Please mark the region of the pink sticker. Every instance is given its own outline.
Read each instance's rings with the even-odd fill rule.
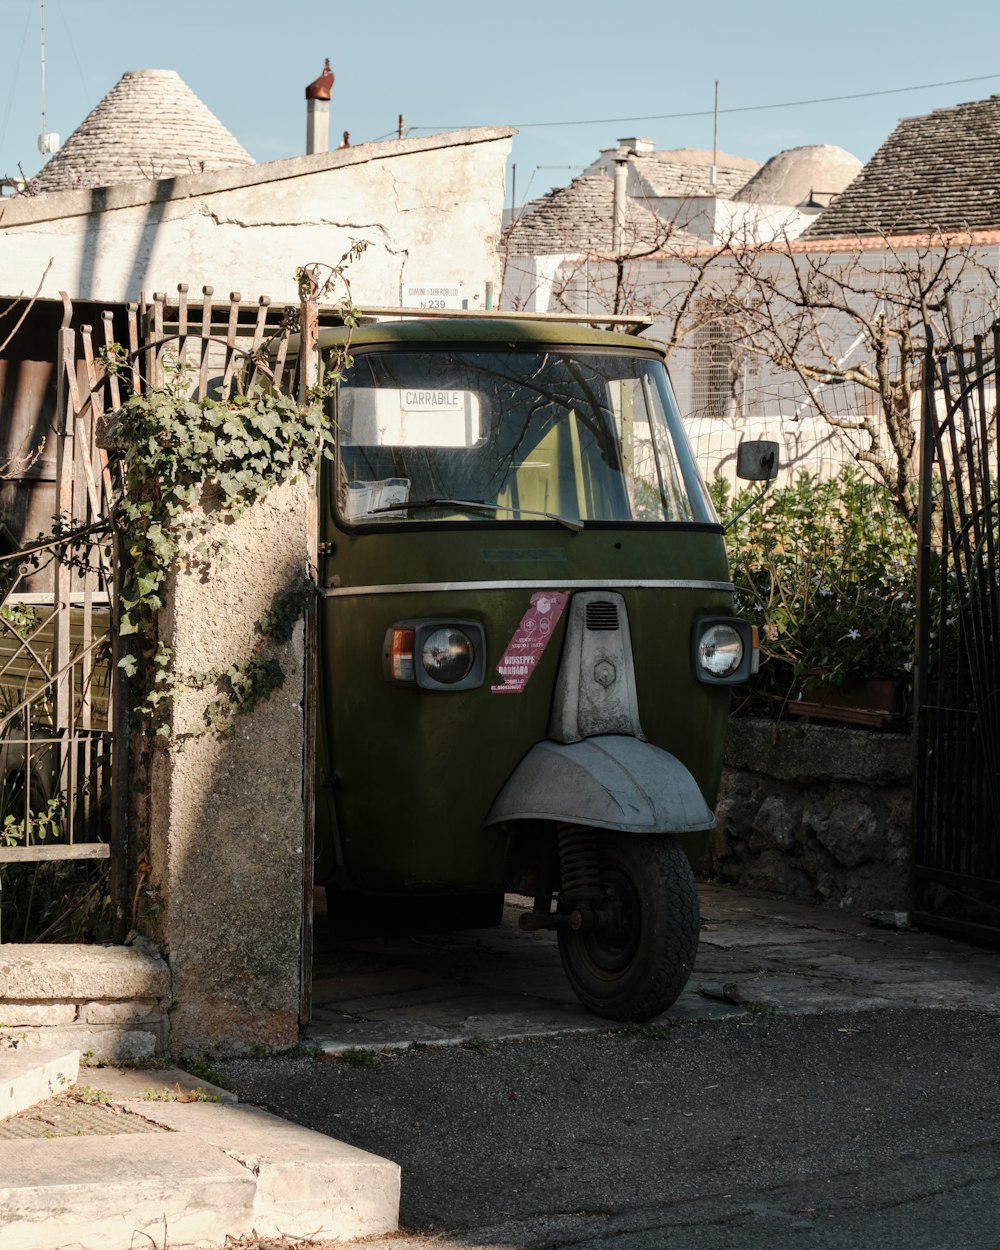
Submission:
[[[503,679],[503,684],[491,685],[491,693],[522,693],[558,623],[569,597],[568,593],[540,591],[532,595],[530,604],[497,666],[497,670]]]

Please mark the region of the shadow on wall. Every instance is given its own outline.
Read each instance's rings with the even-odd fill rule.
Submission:
[[[86,242],[82,249],[75,298],[86,300],[99,298],[98,269],[103,247],[115,247],[114,210],[108,204],[109,187],[97,187],[90,190],[90,206],[85,226]],[[164,220],[167,205],[173,195],[176,179],[171,177],[157,180],[147,207],[142,228],[137,232],[134,250],[124,287],[128,299],[138,300],[142,294],[155,250],[158,234]]]

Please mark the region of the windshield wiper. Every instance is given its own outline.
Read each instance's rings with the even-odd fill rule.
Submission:
[[[441,507],[449,507],[470,510],[480,510],[494,513],[509,512],[519,515],[536,516],[558,522],[572,532],[579,532],[584,528],[582,520],[565,517],[554,513],[521,508],[508,505],[489,504],[483,501],[473,501],[442,497],[419,500],[397,501],[368,511],[365,515],[371,515],[411,509],[429,509]]]

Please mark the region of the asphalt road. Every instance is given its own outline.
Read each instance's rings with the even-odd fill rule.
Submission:
[[[513,1250],[848,1250],[1000,1250],[1000,1016],[982,1010],[891,1009],[805,1015],[754,1013],[727,1019],[610,1033],[335,1056],[233,1060],[218,1064],[244,1100],[399,1162],[404,1170],[399,1234],[363,1243],[368,1250],[509,1248]]]

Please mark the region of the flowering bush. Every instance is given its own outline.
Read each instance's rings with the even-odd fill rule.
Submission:
[[[726,535],[738,613],[759,627],[761,642],[761,668],[740,710],[780,716],[808,679],[843,689],[869,677],[909,678],[914,649],[916,542],[912,530],[893,508],[885,488],[850,469],[834,480],[821,480],[803,472],[793,484],[772,490],[761,503],[749,510]],[[719,479],[712,488],[721,516],[739,509],[746,496],[730,501],[728,484]]]

